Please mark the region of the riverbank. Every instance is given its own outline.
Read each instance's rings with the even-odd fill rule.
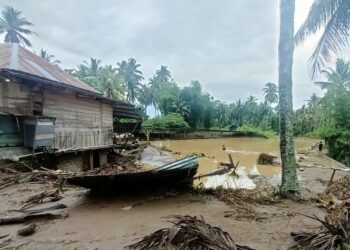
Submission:
[[[320,227],[318,222],[305,217],[300,214],[316,215],[322,218],[325,214],[325,210],[316,201],[318,194],[324,191],[327,186],[329,178],[327,169],[309,168],[304,171],[298,171],[303,194],[307,194],[308,199],[298,201],[282,200],[269,204],[247,204],[246,208],[222,201],[212,195],[200,192],[192,192],[180,193],[176,191],[133,195],[102,196],[96,197],[90,195],[88,191],[71,186],[64,186],[64,198],[58,202],[67,206],[66,210],[69,216],[54,220],[40,219],[34,221],[37,227],[36,233],[27,237],[17,235],[16,231],[24,226],[20,224],[1,226],[0,236],[8,235],[0,240],[0,244],[6,242],[7,249],[66,249],[122,249],[136,240],[161,228],[169,226],[166,217],[176,214],[181,215],[203,216],[207,222],[226,231],[234,238],[237,243],[257,249],[285,249],[293,244],[291,232],[303,230],[316,230]],[[53,183],[48,182],[44,183],[22,183],[0,190],[1,203],[0,212],[20,207],[23,201],[29,197],[45,190],[52,188]],[[344,176],[344,173],[339,172],[335,175],[335,180]],[[38,207],[49,205],[44,203]]]
[[[307,218],[301,214],[316,215],[322,218],[326,212],[320,198],[328,186],[333,171],[329,169],[316,165],[297,169],[301,188],[301,197],[297,200],[285,200],[277,196],[277,189],[279,176],[261,173],[249,174],[249,178],[256,187],[252,190],[244,190],[238,195],[228,189],[204,189],[199,184],[196,189],[183,192],[172,190],[163,192],[128,194],[121,192],[108,196],[100,194],[98,196],[91,194],[88,190],[68,185],[63,186],[62,200],[56,201],[49,201],[45,198],[43,203],[38,204],[32,209],[40,209],[60,204],[66,206],[63,215],[58,219],[46,218],[31,220],[36,226],[36,232],[29,236],[18,236],[17,231],[25,226],[24,224],[4,225],[0,227],[0,246],[10,249],[120,249],[161,228],[169,226],[166,217],[173,215],[190,215],[204,218],[211,225],[219,227],[230,234],[239,245],[246,245],[255,249],[286,249],[294,243],[290,233],[302,230],[317,230],[320,224],[316,221]],[[209,140],[178,141],[182,146],[183,152],[179,155],[151,146],[146,147],[138,164],[146,164],[148,169],[153,164],[160,165],[170,162],[184,154],[193,152],[197,149],[193,143],[201,142],[213,150],[200,157],[200,161],[217,161],[222,157],[227,161],[228,152],[234,155],[235,162],[240,159],[243,166],[248,164],[243,158],[239,159],[239,154],[255,160],[259,149],[263,148],[271,151],[275,149],[276,141],[257,138],[240,138],[236,141],[226,137],[227,150],[223,151],[220,147],[221,139]],[[43,192],[57,188],[57,183],[45,178],[41,181],[29,182],[24,180],[15,185],[0,189],[0,216],[4,216],[8,211],[21,208],[28,198]],[[334,177],[334,181],[347,175],[345,172],[337,171]],[[301,148],[308,145],[310,141],[297,141],[297,146]],[[201,165],[197,173],[208,172]],[[303,157],[313,157],[317,159],[322,159],[315,154]],[[263,198],[266,189],[268,190],[267,197]],[[279,167],[273,166],[275,170],[279,171]],[[241,174],[236,179],[241,181]],[[175,143],[172,147],[180,147]],[[7,177],[2,173],[1,178]]]
[[[226,138],[249,137],[255,137],[268,139],[270,138],[274,138],[277,136],[269,132],[256,131],[246,130],[239,131],[217,130],[206,130],[184,131],[160,130],[151,130],[153,131],[148,133],[149,137],[147,137],[145,132],[141,132],[140,137],[145,140],[149,139],[150,141],[155,140],[162,140],[167,139],[171,140],[175,140],[204,139],[211,139]]]

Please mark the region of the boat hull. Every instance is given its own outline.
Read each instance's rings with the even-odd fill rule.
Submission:
[[[194,155],[157,168],[152,170],[132,173],[123,173],[112,175],[88,175],[71,177],[67,179],[68,183],[90,189],[94,191],[110,191],[123,193],[130,191],[157,190],[167,188],[189,188],[192,184],[192,179],[197,172],[198,164],[198,160]]]

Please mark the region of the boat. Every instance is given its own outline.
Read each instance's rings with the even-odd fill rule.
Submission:
[[[122,173],[110,175],[85,175],[68,177],[66,181],[70,184],[90,189],[92,191],[116,191],[122,193],[130,191],[157,190],[171,188],[189,188],[192,184],[193,178],[197,172],[199,163],[196,155],[193,155],[156,168],[139,172],[126,173]]]

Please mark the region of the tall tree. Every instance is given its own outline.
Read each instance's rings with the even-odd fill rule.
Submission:
[[[219,103],[217,107],[216,113],[217,115],[217,117],[220,127],[224,127],[226,125],[227,117],[228,119],[228,114],[226,106],[224,103]]]
[[[123,61],[120,63],[118,63],[118,70],[119,74],[123,77],[125,86],[127,90],[127,100],[133,103],[136,101],[137,97],[139,91],[141,86],[141,82],[144,78],[143,79],[142,72],[138,69],[141,65],[137,63],[135,59],[131,58],[126,62],[127,61]]]
[[[101,60],[94,58],[90,58],[90,62],[84,61],[84,64],[87,70],[88,76],[89,77],[97,77],[98,71],[100,70],[101,66]]]
[[[264,94],[265,98],[265,101],[269,104],[273,104],[278,102],[278,88],[276,84],[269,82],[267,83],[266,83],[264,88],[263,89]]]
[[[346,62],[342,59],[337,59],[336,64],[336,68],[334,69],[330,68],[327,70],[322,70],[321,72],[325,75],[328,80],[329,81],[320,81],[314,82],[318,85],[323,89],[328,91],[329,92],[336,91],[341,92],[347,88],[349,88],[350,90],[350,62]]]
[[[156,71],[156,80],[160,87],[162,84],[169,83],[171,79],[171,74],[169,70],[168,71],[167,67],[162,65],[160,69]]]
[[[57,64],[61,63],[60,60],[55,59],[55,56],[48,53],[47,50],[41,49],[40,52],[40,57],[48,62],[53,64]]]
[[[97,74],[97,78],[99,82],[98,87],[98,88],[103,94],[105,96],[108,98],[118,100],[123,100],[124,98],[124,94],[123,81],[122,77],[118,74],[116,73],[116,69],[111,66],[110,64],[99,69]]]
[[[142,107],[146,113],[147,109],[147,107],[151,105],[153,101],[153,99],[152,90],[146,85],[142,85],[139,92],[138,100],[142,106]]]
[[[21,43],[30,47],[32,46],[31,42],[24,36],[26,35],[37,34],[28,28],[28,26],[32,26],[34,25],[25,18],[21,17],[22,12],[13,8],[14,7],[6,6],[2,12],[2,17],[0,17],[0,34],[5,33],[5,37],[4,42],[9,43]]]
[[[333,55],[337,54],[340,50],[348,44],[348,39],[350,28],[350,0],[315,0],[305,21],[296,34],[295,39],[296,43],[300,44],[306,40],[311,35],[316,33],[323,28],[324,28],[322,35],[314,51],[309,60],[311,67],[311,74],[313,79],[331,59]]]
[[[293,111],[292,88],[293,81],[292,80],[293,55],[294,51],[294,24],[295,0],[280,0],[280,29],[278,50],[279,66],[279,99],[280,133],[280,149],[282,165],[282,177],[281,194],[287,196],[292,195],[299,191],[299,186],[296,166],[293,132]]]
[[[172,102],[172,111],[181,115],[185,118],[189,118],[191,113],[190,108],[188,103],[184,101],[179,100],[181,99],[177,99]]]

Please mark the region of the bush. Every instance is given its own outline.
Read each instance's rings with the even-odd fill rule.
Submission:
[[[328,155],[332,158],[337,160],[341,162],[347,166],[350,166],[350,131],[347,131],[339,130],[328,134],[325,137],[326,144],[328,145]]]
[[[261,128],[250,126],[252,125],[244,125],[240,127],[235,131],[242,132],[253,133],[257,135],[258,136],[260,136],[271,139],[274,138],[276,138],[277,134],[275,131],[271,130],[262,130]]]
[[[190,128],[188,124],[184,119],[184,117],[177,113],[170,113],[162,117],[160,117],[154,118],[146,121],[142,124],[142,128],[147,129],[171,130],[186,130]]]

